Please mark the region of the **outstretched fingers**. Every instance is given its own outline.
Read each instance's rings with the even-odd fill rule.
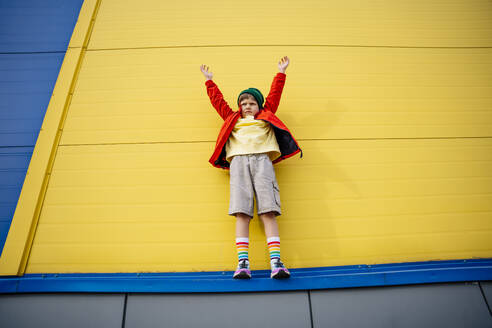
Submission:
[[[279,64],[284,65],[289,63],[289,58],[286,56],[285,56],[280,60]]]
[[[213,74],[210,70],[209,66],[208,66],[204,64],[203,63],[200,67],[201,71],[206,78],[208,79],[212,79],[213,75]]]
[[[289,64],[289,58],[286,56],[285,56],[281,58],[278,64],[278,65],[280,72],[285,73],[285,71]]]

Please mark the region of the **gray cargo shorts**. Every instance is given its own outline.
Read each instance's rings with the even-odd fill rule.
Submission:
[[[277,216],[281,215],[279,188],[276,178],[272,162],[266,153],[259,154],[237,155],[232,158],[230,165],[230,198],[229,215],[234,215],[238,213],[243,213],[253,218],[254,210],[254,197],[256,197],[257,213],[258,215],[273,211]]]

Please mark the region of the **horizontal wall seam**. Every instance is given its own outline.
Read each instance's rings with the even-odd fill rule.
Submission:
[[[29,54],[53,54],[55,53],[64,54],[67,52],[65,51],[39,51],[35,52],[0,52],[0,55],[6,55]]]
[[[317,44],[319,45],[305,44],[275,44],[270,45],[195,45],[182,45],[170,46],[148,47],[115,48],[97,48],[87,49],[87,51],[130,50],[153,49],[192,48],[215,48],[238,47],[334,47],[345,48],[349,47],[358,48],[397,48],[408,49],[406,48],[415,49],[492,49],[492,46],[470,47],[466,46],[462,47],[431,46],[402,46],[380,45],[325,45]]]
[[[401,138],[344,138],[336,139],[318,138],[320,139],[315,138],[297,139],[299,141],[342,141],[375,140],[443,140],[466,139],[491,139],[492,136],[486,136],[482,137],[441,137]],[[107,145],[126,145],[149,144],[189,144],[208,143],[215,142],[215,140],[204,140],[202,141],[171,141],[149,142],[120,143],[103,143],[81,144],[60,144],[59,147],[64,146],[84,146]]]

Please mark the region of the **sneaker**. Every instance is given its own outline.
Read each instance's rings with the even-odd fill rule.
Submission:
[[[283,279],[288,278],[290,277],[290,273],[288,270],[280,260],[281,259],[276,259],[271,262],[271,278],[278,279]]]
[[[233,276],[234,279],[249,279],[251,278],[251,274],[249,266],[249,261],[246,259],[244,259],[239,261],[237,268]]]

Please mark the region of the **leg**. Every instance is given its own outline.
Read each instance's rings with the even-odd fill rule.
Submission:
[[[249,167],[247,157],[243,156],[236,156],[231,160],[230,173],[230,198],[229,215],[236,216],[236,245],[238,257],[238,265],[233,277],[236,279],[247,279],[251,278],[251,273],[249,267],[249,224],[252,217],[254,208],[253,199],[254,195],[251,181],[249,175]]]
[[[259,215],[265,227],[265,232],[267,239],[267,245],[272,266],[274,262],[280,261],[280,240],[278,226],[274,212],[270,212]]]
[[[276,279],[283,278],[289,278],[290,274],[283,264],[280,260],[280,245],[279,230],[276,217],[281,214],[279,189],[272,163],[266,154],[257,157],[254,174],[255,188],[257,199],[258,215],[264,225],[271,265],[271,277]]]
[[[273,212],[266,212],[268,213],[260,214],[259,217],[264,225],[266,237],[268,238],[273,237],[278,237],[279,235],[279,231],[275,213]]]
[[[238,265],[236,270],[232,278],[239,279],[247,279],[251,278],[251,274],[249,266],[249,224],[251,219],[248,215],[241,213],[236,213],[236,245],[238,257]]]
[[[280,242],[279,231],[277,222],[276,217],[274,212],[270,212],[260,215],[260,217],[263,222],[265,229],[265,233],[267,237],[267,242],[268,250],[270,255],[271,271],[271,278],[279,279],[286,278],[290,278],[290,273],[286,267],[283,264],[280,259]]]
[[[251,218],[251,217],[245,214],[241,213],[236,213],[236,237],[239,238],[249,238],[249,226]]]

